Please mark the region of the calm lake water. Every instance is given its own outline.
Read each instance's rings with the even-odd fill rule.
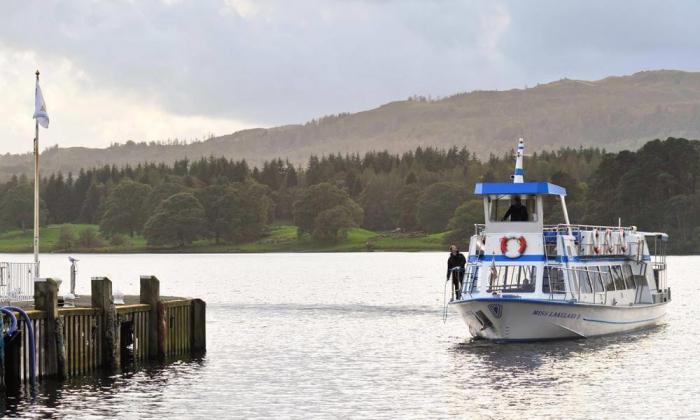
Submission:
[[[133,370],[106,377],[41,384],[33,396],[27,392],[5,399],[5,414],[23,417],[226,418],[408,418],[482,417],[627,418],[700,417],[700,365],[698,360],[700,306],[699,257],[669,257],[669,280],[674,297],[666,325],[637,333],[593,339],[533,344],[493,344],[472,340],[455,312],[442,322],[445,253],[350,253],[344,254],[144,255],[79,255],[78,294],[89,294],[90,276],[108,276],[125,294],[138,294],[140,274],[156,274],[161,280],[161,294],[200,297],[207,301],[207,352],[204,358]],[[69,279],[67,255],[45,255],[42,260],[42,274]],[[31,260],[27,255],[0,255],[0,260]]]

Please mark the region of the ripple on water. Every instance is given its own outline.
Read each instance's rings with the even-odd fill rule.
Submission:
[[[697,330],[699,290],[693,276],[700,264],[699,257],[669,257],[669,276],[674,298],[666,325],[625,335],[545,343],[499,344],[470,339],[460,319],[453,313],[442,323],[443,253],[373,253],[365,254],[187,255],[82,255],[78,293],[87,293],[91,275],[108,275],[124,293],[138,293],[138,275],[151,272],[160,276],[162,294],[198,296],[208,301],[207,324],[208,353],[202,358],[144,367],[114,375],[75,379],[65,383],[43,382],[33,394],[26,390],[5,399],[5,414],[23,417],[232,418],[270,417],[285,418],[352,418],[517,417],[593,418],[604,417],[644,418],[700,416],[700,403],[695,397],[700,369],[694,361],[700,338]],[[47,255],[41,265],[47,273],[68,271],[63,256]]]

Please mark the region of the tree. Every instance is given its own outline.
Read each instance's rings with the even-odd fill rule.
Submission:
[[[399,210],[397,204],[396,195],[401,185],[401,181],[387,177],[373,177],[367,184],[360,197],[360,203],[364,211],[364,219],[363,226],[372,230],[387,230],[394,229],[397,225]]]
[[[316,218],[323,212],[338,206],[346,206],[359,225],[362,219],[362,210],[349,196],[346,192],[331,184],[327,183],[320,183],[307,188],[301,193],[299,198],[294,204],[293,216],[295,225],[298,227],[298,234],[312,233],[317,227]]]
[[[97,248],[103,245],[103,241],[99,236],[99,232],[93,227],[88,227],[80,232],[77,242],[81,248],[91,249],[93,248]]]
[[[102,217],[100,225],[101,231],[107,234],[120,233],[126,233],[133,237],[135,233],[141,231],[148,217],[147,208],[147,200],[151,191],[151,187],[145,184],[132,181],[127,179],[122,181],[114,187],[107,197],[104,215]]]
[[[431,233],[442,232],[446,227],[448,222],[458,205],[466,199],[466,189],[462,186],[458,184],[447,182],[440,182],[431,185],[421,194],[417,202],[416,215],[418,226],[425,231]]]
[[[315,219],[315,226],[311,237],[318,242],[327,242],[334,243],[346,237],[348,228],[358,226],[358,219],[361,219],[362,210],[355,202],[351,202],[333,207],[320,213]]]
[[[268,188],[256,182],[235,183],[226,189],[224,193],[214,204],[216,214],[214,225],[215,231],[228,241],[235,242],[241,242],[253,240],[261,236],[268,218],[272,201],[267,195]]]
[[[105,185],[97,183],[93,179],[85,193],[85,197],[80,210],[79,220],[86,223],[93,224],[98,223],[100,220],[102,215],[106,193]]]
[[[148,197],[146,205],[148,214],[152,214],[155,209],[162,201],[176,194],[184,191],[185,189],[182,185],[172,182],[163,182],[157,186],[152,189]]]
[[[123,246],[127,246],[131,244],[127,236],[120,234],[116,233],[118,234],[113,234],[109,240],[110,245],[119,247]]]
[[[217,184],[218,185],[211,185],[204,188],[198,189],[193,193],[203,207],[205,214],[205,219],[208,236],[213,236],[216,243],[219,243],[222,233],[219,229],[217,222],[219,209],[218,208],[218,201],[224,194],[226,190],[226,186]]]
[[[203,206],[192,193],[178,193],[161,202],[146,223],[144,229],[144,234],[149,245],[169,245],[173,244],[182,247],[201,237],[205,236],[206,230],[205,212]]]
[[[409,184],[402,187],[399,191],[396,196],[398,216],[398,227],[404,230],[411,231],[416,229],[417,227],[416,215],[418,198],[420,194],[420,187],[416,184]]]
[[[353,216],[353,210],[348,206],[340,205],[323,211],[316,217],[315,226],[311,236],[316,242],[325,242],[334,243],[341,239],[347,238],[347,229],[352,227],[359,226]]]
[[[58,239],[55,248],[59,250],[63,250],[65,251],[73,249],[77,242],[77,238],[74,230],[72,226],[68,225],[63,225],[60,229]]]
[[[34,202],[34,194],[33,185],[25,181],[20,181],[5,192],[0,199],[0,219],[1,225],[5,228],[19,228],[24,231],[33,226]],[[40,226],[46,223],[48,213],[43,200],[40,200]]]
[[[469,237],[474,234],[474,226],[475,224],[484,222],[483,205],[482,200],[472,199],[459,206],[455,211],[447,226],[450,231],[445,237],[445,242],[452,244],[463,244],[467,242]]]

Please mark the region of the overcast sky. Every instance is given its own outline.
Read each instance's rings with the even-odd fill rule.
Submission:
[[[133,0],[115,1],[81,0],[0,0],[0,153],[31,150],[34,72],[39,67],[51,125],[41,136],[43,145],[104,147],[113,142],[203,137],[207,133],[226,134],[245,128],[303,122],[327,114],[358,111],[415,95],[443,96],[468,90],[520,88],[562,78],[594,79],[660,68],[696,71],[700,68],[700,1],[617,1],[321,0]]]

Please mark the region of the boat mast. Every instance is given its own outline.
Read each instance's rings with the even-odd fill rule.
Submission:
[[[523,138],[519,138],[518,143],[516,155],[516,163],[514,172],[513,177],[513,183],[523,183],[524,181],[523,159],[524,151],[524,142]]]

